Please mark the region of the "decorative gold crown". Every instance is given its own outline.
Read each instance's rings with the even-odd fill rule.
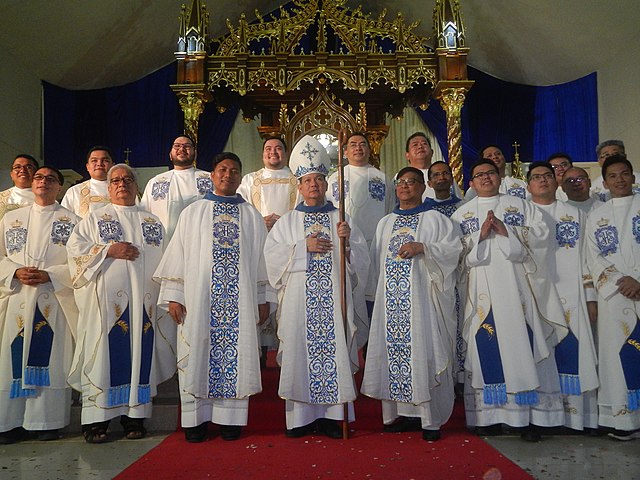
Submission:
[[[570,215],[566,215],[560,218],[560,219],[565,222],[572,222],[574,219],[574,217]]]
[[[609,219],[601,218],[598,222],[597,220],[597,224],[599,227],[603,227],[609,224]]]

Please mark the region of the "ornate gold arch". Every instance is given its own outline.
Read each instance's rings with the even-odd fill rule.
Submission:
[[[243,13],[235,25],[227,19],[228,34],[212,42],[208,38],[208,15],[202,0],[194,0],[189,11],[183,4],[177,52],[178,68],[177,83],[173,86],[185,114],[185,130],[197,139],[198,118],[207,102],[212,102],[220,111],[239,105],[245,118],[254,118],[260,113],[262,123],[259,129],[262,135],[280,134],[292,145],[302,134],[320,130],[337,132],[341,128],[366,131],[370,137],[374,158],[378,153],[388,130],[384,115],[400,116],[406,106],[426,108],[432,96],[438,99],[447,113],[450,160],[458,181],[462,182],[460,112],[466,93],[472,84],[467,78],[466,64],[467,50],[458,0],[436,0],[433,17],[434,37],[421,37],[414,32],[420,21],[407,24],[402,13],[388,21],[386,9],[376,17],[357,8],[349,10],[345,0],[295,0],[264,17],[256,11],[256,20],[250,23]]]

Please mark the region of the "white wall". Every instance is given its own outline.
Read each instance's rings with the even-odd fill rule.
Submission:
[[[31,72],[15,57],[0,48],[0,169],[7,169],[11,164],[15,156],[20,153],[30,153],[40,161],[42,157],[41,146],[41,83],[38,77]]]

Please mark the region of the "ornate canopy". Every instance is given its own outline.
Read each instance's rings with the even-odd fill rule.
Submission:
[[[434,37],[421,37],[414,32],[420,21],[407,24],[402,13],[388,21],[386,9],[376,17],[363,13],[361,5],[353,10],[346,7],[346,0],[295,0],[264,17],[256,11],[256,20],[249,23],[243,13],[236,25],[227,20],[229,34],[213,41],[208,40],[208,14],[202,1],[194,0],[189,10],[183,4],[176,57],[178,61],[177,83],[172,85],[185,115],[185,131],[197,139],[198,118],[208,102],[221,111],[239,105],[245,118],[261,117],[260,134],[279,135],[292,144],[304,134],[319,132],[335,133],[343,128],[367,132],[375,159],[388,130],[384,114],[399,117],[406,106],[426,109],[431,96],[439,99],[446,111],[449,124],[449,159],[456,174],[456,159],[459,164],[457,180],[461,181],[460,112],[466,93],[473,83],[467,80],[465,37],[458,0],[437,0],[433,15]]]

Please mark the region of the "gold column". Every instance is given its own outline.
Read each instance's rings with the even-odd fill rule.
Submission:
[[[198,130],[199,116],[203,113],[205,104],[208,101],[207,96],[204,92],[198,91],[188,91],[184,92],[177,92],[179,103],[184,115],[184,132],[192,138],[197,146],[198,141]]]
[[[442,107],[446,111],[447,127],[448,151],[448,160],[453,173],[454,180],[462,189],[463,185],[463,173],[461,129],[461,111],[468,91],[473,83],[469,81],[445,81],[439,83],[433,96],[438,99]]]

